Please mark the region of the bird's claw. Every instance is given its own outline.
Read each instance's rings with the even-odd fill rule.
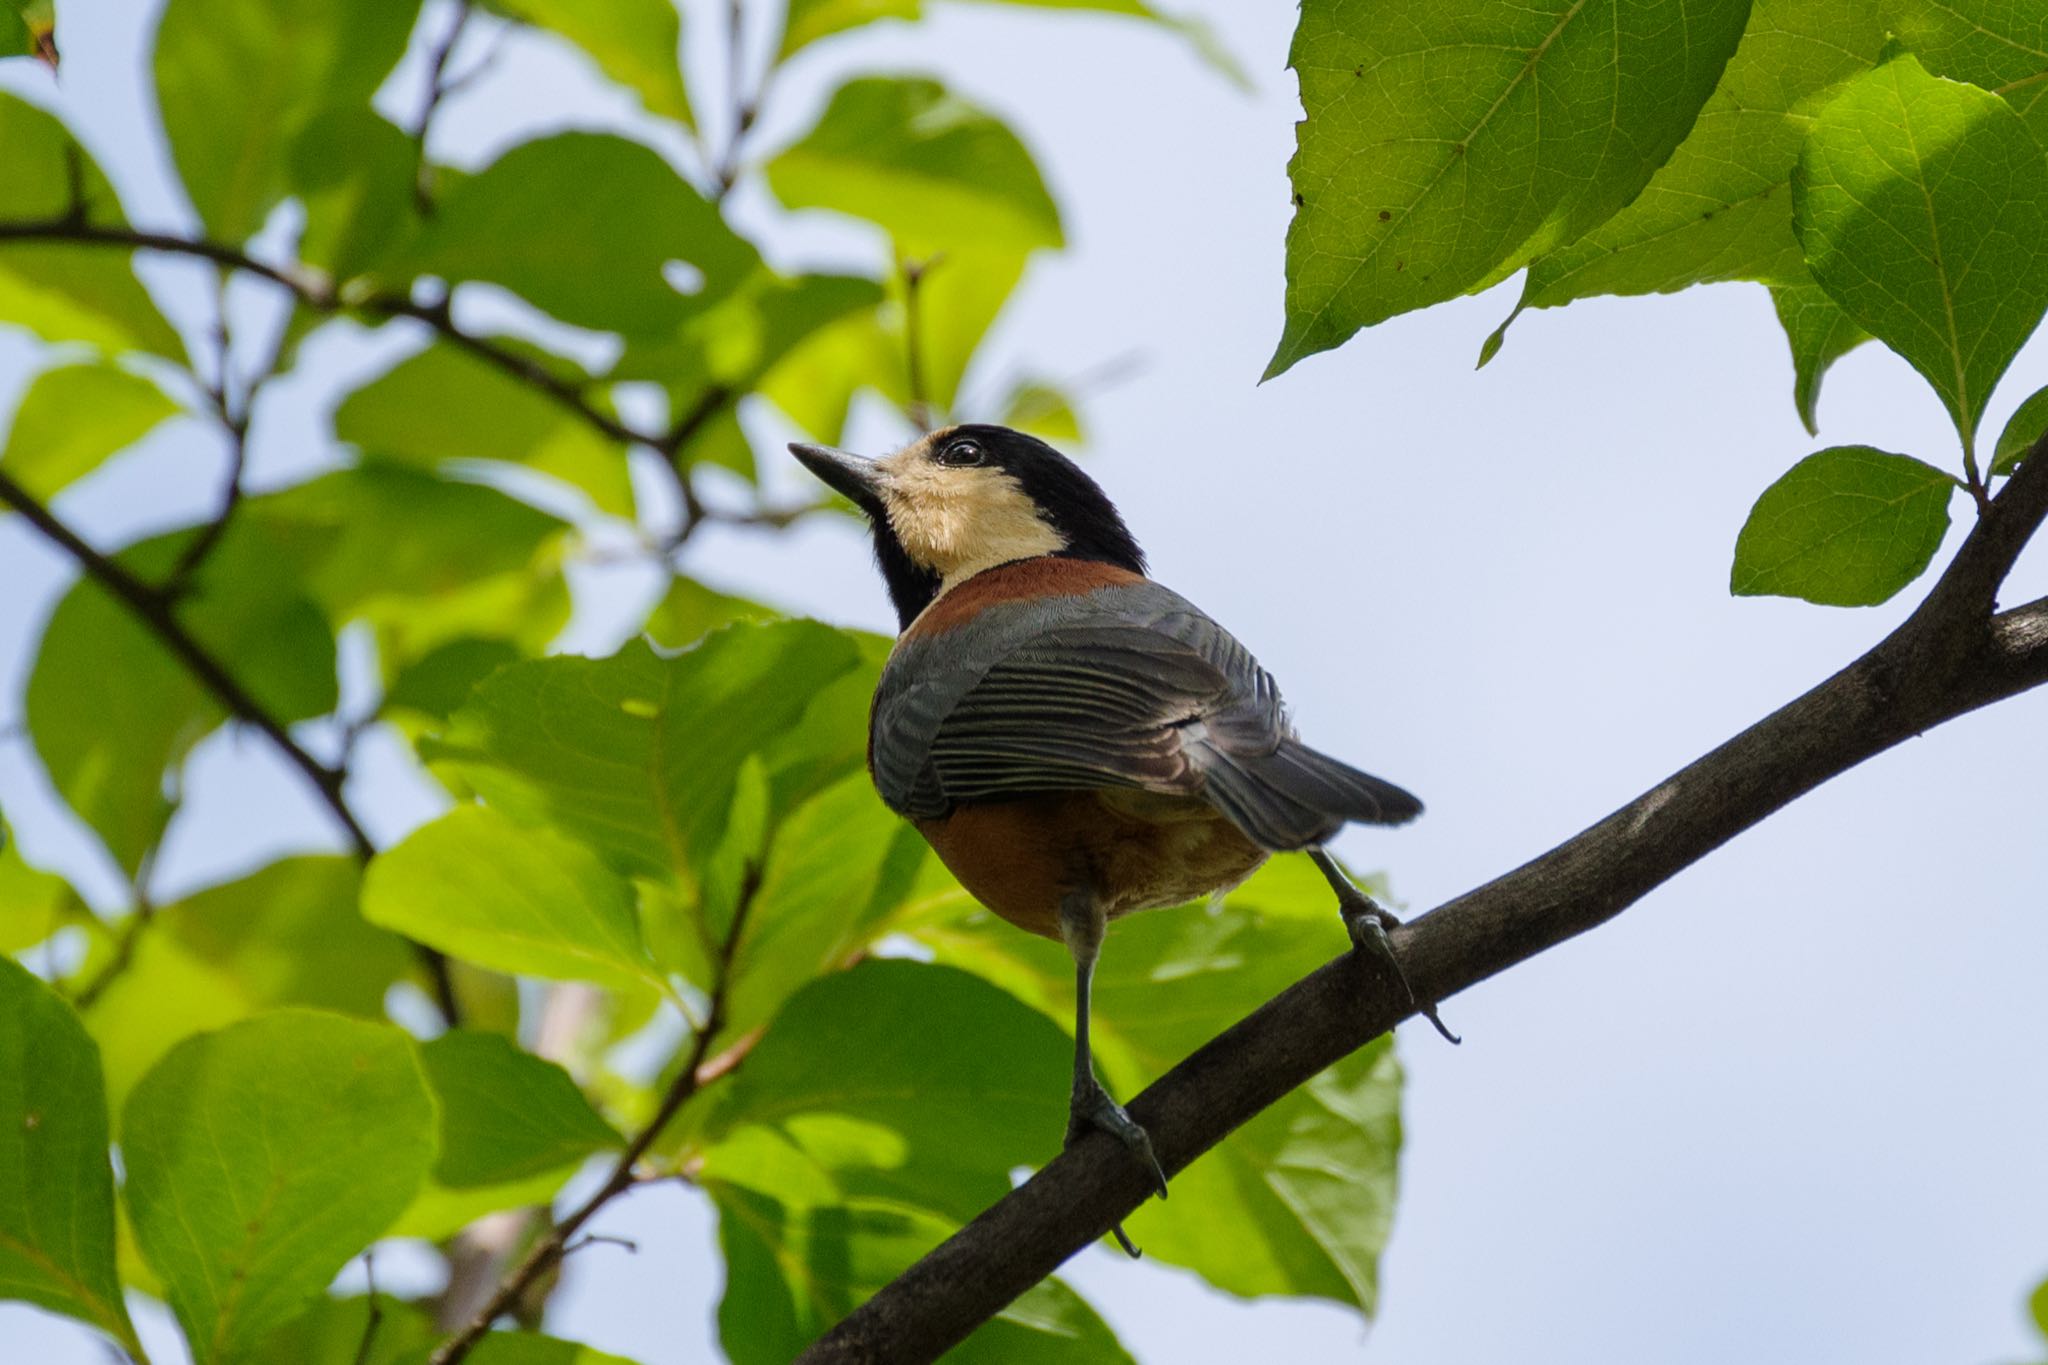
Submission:
[[[1340,895],[1340,911],[1355,946],[1364,956],[1380,963],[1393,975],[1411,1005],[1450,1043],[1459,1044],[1462,1040],[1443,1023],[1434,1002],[1422,1001],[1417,997],[1392,945],[1389,930],[1400,925],[1400,920],[1366,894],[1354,887],[1350,896]]]
[[[1091,1129],[1099,1129],[1117,1138],[1150,1170],[1158,1197],[1165,1199],[1168,1195],[1167,1178],[1154,1150],[1148,1133],[1102,1087],[1098,1081],[1085,1088],[1077,1088],[1073,1096],[1065,1145],[1070,1147]],[[1126,1254],[1136,1260],[1142,1253],[1117,1223],[1110,1229]]]

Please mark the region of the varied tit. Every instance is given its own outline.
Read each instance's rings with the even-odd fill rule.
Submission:
[[[818,445],[792,444],[791,453],[871,520],[877,560],[902,628],[873,698],[868,760],[883,801],[914,824],[965,888],[1004,920],[1067,944],[1077,968],[1076,1050],[1068,1144],[1092,1126],[1111,1132],[1150,1166],[1163,1198],[1166,1182],[1147,1135],[1095,1078],[1089,1047],[1089,986],[1107,922],[1132,911],[1183,904],[1236,886],[1275,851],[1306,850],[1329,881],[1354,940],[1400,973],[1385,932],[1398,921],[1352,884],[1322,846],[1346,823],[1403,824],[1423,809],[1411,793],[1306,747],[1296,736],[1273,680],[1241,644],[1193,604],[1146,576],[1145,558],[1113,504],[1089,475],[1041,440],[997,425],[955,425],[875,461]]]

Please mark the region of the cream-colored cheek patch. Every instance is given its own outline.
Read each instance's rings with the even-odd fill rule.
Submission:
[[[1007,562],[1049,554],[1066,548],[1066,540],[1041,518],[1034,503],[1010,475],[988,467],[948,467],[927,460],[914,448],[880,461],[887,477],[883,497],[891,528],[912,560],[940,576],[942,592],[986,569]]]

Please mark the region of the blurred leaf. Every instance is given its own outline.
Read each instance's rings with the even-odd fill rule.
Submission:
[[[622,988],[666,987],[641,939],[630,885],[606,868],[587,848],[549,829],[520,827],[492,809],[465,805],[425,825],[370,863],[361,904],[366,919],[458,957],[501,971]]]
[[[29,27],[26,10],[17,6],[10,6],[0,10],[0,58],[31,55],[35,52],[34,37]]]
[[[2044,1280],[2034,1291],[2029,1300],[2030,1315],[2036,1328],[2044,1337],[2048,1337],[2048,1280]]]
[[[1809,433],[1817,435],[1817,405],[1822,379],[1834,362],[1870,338],[1818,285],[1809,283],[1775,286],[1770,290],[1778,319],[1786,335],[1795,368],[1794,400],[1802,421]]]
[[[1826,605],[1855,606],[1880,604],[1923,573],[1949,527],[1948,505],[1957,485],[1951,475],[1915,459],[1860,446],[1834,447],[1806,457],[1760,496],[1738,538],[1730,582],[1733,594],[1791,596]]]
[[[433,648],[397,670],[385,700],[386,707],[414,710],[436,721],[446,722],[468,697],[475,684],[497,668],[525,657],[510,641],[463,636]]]
[[[2043,83],[2048,80],[2048,9],[2006,0],[1887,0],[1881,8],[1887,28],[1934,75],[1974,84],[2002,95],[2022,117],[2036,138],[2048,144],[2048,100],[2043,99]]]
[[[1133,1358],[1119,1343],[1112,1329],[1076,1291],[1059,1279],[1048,1279],[1033,1287],[944,1357],[948,1365],[1107,1365],[1134,1365]]]
[[[1712,281],[1749,280],[1794,287],[1810,283],[1791,223],[1790,173],[1815,110],[1833,84],[1876,63],[1888,31],[1875,6],[1816,5],[1807,0],[1757,0],[1747,30],[1690,133],[1634,201],[1575,241],[1566,242],[1532,261],[1516,310],[1553,307],[1594,295],[1669,292]]]
[[[72,245],[0,241],[0,319],[54,342],[81,341],[109,351],[140,349],[181,360],[183,346],[133,273],[128,254],[97,245]],[[111,186],[92,159],[55,117],[0,91],[0,146],[6,147],[6,174],[0,177],[0,221],[41,222],[61,220],[73,213],[74,177],[87,222],[98,227],[123,227],[126,222]]]
[[[811,131],[768,163],[765,171],[776,196],[789,208],[828,208],[861,217],[886,229],[904,254],[923,255],[964,247],[1005,247],[1015,251],[1063,245],[1059,213],[1028,151],[1005,124],[928,79],[870,77],[851,80],[837,91]]]
[[[395,1027],[288,1009],[178,1044],[137,1087],[123,1115],[122,1144],[127,1176],[124,1195],[142,1248],[162,1280],[199,1365],[254,1359],[266,1335],[301,1312],[343,1266],[402,1212],[436,1158],[434,1103],[410,1040]]]
[[[509,1210],[548,1206],[581,1168],[580,1160],[547,1172],[498,1184],[455,1188],[430,1177],[406,1210],[387,1231],[388,1236],[439,1242],[454,1236],[484,1216]]]
[[[298,246],[299,259],[329,272],[339,283],[378,273],[380,268],[404,255],[423,226],[416,185],[419,149],[410,136],[365,105],[328,107],[316,113],[290,149],[290,180],[306,211]]]
[[[842,440],[852,397],[863,388],[876,388],[897,408],[909,401],[900,336],[892,336],[876,312],[859,312],[821,328],[802,341],[763,377],[758,390],[813,439],[835,444]]]
[[[2048,430],[2048,387],[2043,387],[2024,400],[2008,421],[1999,438],[1994,453],[1991,472],[1998,475],[2011,474],[2028,451]]]
[[[582,3],[577,0],[488,0],[492,10],[557,33],[588,55],[605,74],[637,93],[650,113],[675,120],[688,128],[696,127],[681,74],[679,52],[681,37],[679,16],[670,0],[609,0],[603,4]]]
[[[1376,1309],[1378,1262],[1389,1232],[1398,1176],[1400,1071],[1384,1038],[1332,1067],[1258,1116],[1172,1181],[1172,1199],[1145,1204],[1126,1225],[1150,1258],[1187,1267],[1232,1293],[1310,1295]],[[1113,925],[1099,966],[1094,995],[1093,1040],[1098,1062],[1116,1093],[1133,1095],[1245,1014],[1345,949],[1347,942],[1327,887],[1303,858],[1277,858],[1215,911],[1194,907],[1130,916]],[[1024,934],[983,914],[968,922],[930,927],[919,934],[945,961],[976,971],[1071,1027],[1073,966],[1063,946]]]
[[[428,469],[439,469],[459,461],[523,464],[586,492],[601,512],[630,518],[633,504],[624,449],[553,398],[445,342],[435,342],[343,399],[335,414],[336,436],[376,455]],[[495,343],[531,351],[502,337]],[[550,369],[562,363],[547,356]]]
[[[694,887],[694,865],[718,845],[738,774],[748,756],[759,753],[769,779],[775,819],[812,792],[858,767],[862,760],[864,704],[879,670],[851,635],[803,620],[728,627],[669,659],[636,641],[607,659],[553,658],[508,665],[480,683],[443,738],[422,746],[425,758],[451,767],[495,806],[524,824],[549,824],[582,840],[621,873],[675,880],[687,890]]]
[[[1044,381],[1028,380],[1017,383],[1002,406],[1001,424],[1032,434],[1052,443],[1080,444],[1084,439],[1078,416],[1070,397],[1056,386]]]
[[[0,954],[14,953],[44,941],[60,928],[73,907],[83,908],[66,882],[57,875],[37,869],[25,861],[3,813],[0,813]]]
[[[148,379],[109,364],[89,362],[58,366],[38,373],[20,402],[0,456],[0,467],[44,503],[181,409]]]
[[[421,1058],[440,1105],[441,1157],[433,1173],[438,1182],[456,1188],[501,1183],[570,1166],[595,1152],[624,1145],[618,1133],[597,1114],[565,1069],[524,1051],[499,1035],[456,1029],[422,1046]]]
[[[154,76],[165,134],[183,184],[211,237],[238,243],[258,230],[271,208],[292,190],[289,174],[293,145],[325,108],[365,106],[405,50],[419,6],[415,0],[169,0],[156,33]]]
[[[476,280],[498,284],[562,321],[588,328],[659,338],[672,335],[691,314],[735,288],[758,266],[758,256],[725,223],[718,209],[681,178],[656,152],[611,134],[567,132],[513,146],[475,176],[457,182],[444,193],[419,244],[418,269],[456,282]],[[675,260],[689,264],[702,279],[687,295],[669,284],[665,269]]]
[[[713,589],[689,577],[677,575],[650,614],[643,629],[656,645],[673,650],[692,645],[714,630],[739,622],[757,623],[776,619],[782,614],[762,604]]]
[[[195,893],[157,912],[152,932],[167,936],[189,955],[229,976],[250,1008],[293,1003],[367,1017],[381,1017],[388,987],[411,973],[412,959],[403,940],[366,922],[357,911],[360,870],[354,857],[313,855],[287,858],[248,875]]]
[[[175,803],[165,793],[166,774],[225,717],[215,700],[128,610],[89,579],[80,579],[60,601],[45,629],[26,691],[27,726],[53,784],[73,810],[99,834],[120,867],[132,876],[165,828]],[[296,591],[295,573],[320,547],[279,537],[252,518],[237,518],[193,581],[191,594],[176,609],[179,620],[273,716],[285,724],[325,713],[336,705],[335,645],[320,611]],[[114,557],[146,581],[162,581],[193,533],[181,531],[139,542]]]
[[[926,263],[916,290],[917,346],[924,385],[922,398],[944,412],[956,402],[960,386],[981,342],[1023,275],[1028,253],[1007,248],[952,250]],[[909,345],[901,314],[911,306],[903,282],[898,281],[899,309],[892,326],[892,357],[906,357]],[[907,373],[882,390],[899,387],[908,394]],[[895,359],[900,374],[906,361]]]
[[[207,962],[177,944],[170,936],[142,931],[132,944],[132,958],[84,1013],[86,1026],[101,1050],[110,1105],[118,1111],[140,1080],[171,1048],[187,1038],[243,1020],[257,1009],[227,969]],[[88,971],[100,965],[89,961]]]
[[[296,1365],[421,1365],[442,1337],[430,1316],[414,1305],[381,1293],[376,1298],[378,1320],[373,1330],[369,1322],[370,1299],[366,1296],[337,1297],[321,1296],[310,1308],[272,1332],[252,1358]]]
[[[1794,176],[1794,221],[1814,277],[1854,321],[1905,357],[1942,396],[1967,450],[1974,450],[1977,424],[1993,387],[2048,306],[2048,159],[2012,107],[1985,90],[1931,77],[1911,56],[1902,56],[1845,84],[1814,121]]]
[[[1379,321],[1466,293],[1586,234],[1632,201],[1686,136],[1735,49],[1749,15],[1749,0],[1546,0],[1529,6],[1462,0],[1421,11],[1340,0],[1307,0],[1290,52],[1306,113],[1290,168],[1297,212],[1287,238],[1286,323],[1267,378]]]
[[[0,957],[0,1299],[21,1299],[88,1323],[140,1355],[116,1273],[113,1173],[109,1157],[108,1121],[97,1051],[71,1008],[46,985],[16,963]]]

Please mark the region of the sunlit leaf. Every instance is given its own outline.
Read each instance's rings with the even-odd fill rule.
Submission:
[[[1290,169],[1297,211],[1288,235],[1285,328],[1267,377],[1386,318],[1458,296],[1590,231],[1633,200],[1690,130],[1744,30],[1749,0],[1553,0],[1515,6],[1494,0],[1459,0],[1420,11],[1363,0],[1307,0],[1290,54],[1306,112]]]
[[[738,773],[750,755],[759,755],[769,779],[775,815],[861,764],[865,708],[878,668],[855,637],[810,621],[727,627],[682,654],[666,659],[638,641],[606,659],[553,658],[509,665],[480,683],[443,738],[422,748],[429,760],[452,767],[490,802],[527,824],[549,824],[583,840],[622,873],[694,883],[693,863],[709,855],[723,831]]]
[[[61,877],[34,867],[25,860],[4,815],[0,813],[0,953],[12,953],[44,941],[60,927],[75,907],[81,908],[73,892]]]
[[[720,213],[653,150],[615,135],[568,131],[512,147],[484,169],[448,188],[418,246],[417,268],[453,280],[497,283],[566,323],[636,336],[670,336],[691,313],[737,286],[759,263],[755,251],[727,227]],[[683,261],[700,277],[687,293],[669,282],[669,264]]]
[[[1811,119],[1833,84],[1876,63],[1888,30],[1875,5],[1815,5],[1808,0],[1757,0],[1747,30],[1690,133],[1635,200],[1578,240],[1567,242],[1532,261],[1516,310],[1553,307],[1593,295],[1667,292],[1716,280],[1751,280],[1795,288],[1809,281],[1791,222],[1790,174]]]
[[[1795,369],[1794,403],[1809,434],[1818,434],[1817,405],[1822,380],[1833,363],[1870,337],[1817,285],[1809,283],[1774,286],[1771,291],[1776,314],[1788,340]]]
[[[211,235],[236,243],[254,233],[274,205],[291,191],[289,171],[294,143],[326,107],[364,107],[404,51],[418,10],[418,0],[170,0],[157,29],[153,72],[164,129],[184,188]]]
[[[1969,451],[1986,401],[2011,359],[2048,309],[2048,159],[2011,106],[1983,89],[1931,77],[1911,56],[1902,56],[1845,84],[1819,113],[1804,145],[1793,182],[1795,225],[1815,279],[1856,323],[1904,356],[1935,387]]]
[[[1027,149],[1004,123],[928,79],[868,78],[851,80],[836,92],[810,132],[767,164],[767,177],[778,198],[791,208],[829,208],[877,223],[909,254],[922,255],[962,247],[1055,248],[1063,242],[1059,213]]]
[[[1858,606],[1882,603],[1923,572],[1948,530],[1948,503],[1957,486],[1953,477],[1916,459],[1860,446],[1830,448],[1806,457],[1760,496],[1738,538],[1730,584],[1734,594],[1791,596],[1826,605]]]
[[[435,1106],[410,1040],[394,1027],[289,1009],[181,1043],[138,1085],[123,1114],[124,1194],[141,1247],[162,1280],[199,1365],[256,1359],[267,1334],[300,1313],[346,1263],[403,1211],[436,1159]]]
[[[491,809],[462,806],[427,824],[372,861],[363,889],[362,910],[368,920],[462,958],[500,971],[628,988],[662,984],[640,935],[631,886],[604,866],[586,847],[550,830],[523,828]]]
[[[113,1173],[108,1154],[108,1122],[98,1054],[74,1012],[46,985],[16,963],[0,957],[0,1299],[24,1300],[93,1325],[140,1354],[116,1273]]]
[[[560,35],[589,56],[606,74],[637,93],[649,112],[695,127],[680,68],[679,49],[681,38],[679,17],[671,0],[609,0],[603,4],[582,3],[578,0],[489,0],[491,9]]]
[[[720,591],[686,576],[678,576],[672,581],[644,624],[643,630],[656,645],[669,649],[679,649],[696,643],[712,631],[737,622],[761,622],[774,619],[782,613],[756,602]]]
[[[1078,446],[1084,439],[1079,419],[1072,399],[1057,386],[1044,381],[1023,381],[1014,387],[1002,405],[1000,420],[1002,424],[1037,436],[1049,442]]]
[[[1883,0],[1880,9],[1888,29],[1933,74],[1977,85],[2005,97],[2039,140],[2048,143],[2048,11],[2035,5],[2004,0]]]
[[[2044,387],[2025,399],[2008,421],[1998,440],[1993,457],[1992,470],[1993,474],[2009,474],[2016,468],[2029,449],[2048,432],[2048,387]]]
[[[82,341],[110,351],[142,349],[176,359],[183,358],[183,347],[133,273],[127,254],[101,245],[70,245],[0,240],[0,320],[51,341]],[[126,226],[112,187],[95,163],[55,117],[0,91],[0,147],[6,147],[6,173],[0,176],[0,221],[56,223],[82,207],[86,223],[107,228]],[[74,205],[74,188],[83,203]]]
[[[17,408],[0,455],[0,468],[44,502],[179,411],[178,405],[146,378],[104,363],[77,363],[42,371],[32,382]]]
[[[594,1152],[623,1145],[623,1140],[595,1111],[562,1067],[523,1051],[501,1035],[455,1029],[422,1046],[421,1058],[440,1107],[441,1156],[433,1175],[442,1184],[458,1188],[507,1182],[571,1165]]]
[[[629,517],[633,507],[624,449],[548,394],[449,344],[437,342],[345,397],[335,413],[335,435],[375,455],[434,470],[458,462],[509,462],[525,465],[584,491],[601,511]]]

